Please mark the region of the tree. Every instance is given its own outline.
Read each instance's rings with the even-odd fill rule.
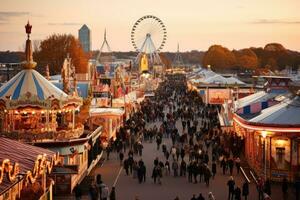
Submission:
[[[236,58],[237,64],[240,67],[248,69],[256,69],[258,66],[258,58],[256,54],[250,49],[242,49],[238,51],[233,51],[234,54]]]
[[[40,69],[49,64],[50,74],[58,74],[61,72],[61,68],[64,60],[68,54],[69,54],[72,59],[74,65],[77,73],[86,73],[87,71],[88,60],[86,55],[85,55],[79,42],[73,35],[68,34],[53,34],[46,39],[40,42],[40,47],[36,53],[35,51],[34,57]]]
[[[232,67],[236,66],[236,60],[234,55],[231,51],[226,48],[221,46],[222,45],[212,45],[205,54],[202,62],[203,66],[211,65],[213,69],[225,70]]]

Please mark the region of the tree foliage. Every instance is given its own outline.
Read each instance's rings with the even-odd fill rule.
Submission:
[[[36,61],[41,68],[49,64],[50,74],[59,74],[61,71],[64,59],[65,59],[69,53],[70,58],[71,57],[77,73],[86,73],[87,71],[88,60],[86,55],[85,55],[79,42],[73,35],[68,34],[53,34],[46,39],[41,41],[40,46],[38,50],[34,56]]]
[[[285,48],[281,44],[275,43],[271,43],[262,48],[252,48],[237,50],[230,51],[226,48],[219,45],[212,45],[204,55],[202,62],[203,66],[211,65],[215,69],[219,70],[234,69],[238,68],[241,69],[248,69],[267,68],[273,70],[281,70],[288,66],[296,70],[300,65],[300,53],[298,52],[291,51]]]
[[[236,60],[235,56],[231,51],[226,48],[221,46],[222,45],[212,45],[205,54],[203,58],[203,66],[211,65],[214,69],[223,69],[230,68],[236,65]]]
[[[256,54],[250,49],[241,49],[243,50],[236,51],[234,50],[233,52],[236,58],[236,62],[237,66],[248,69],[255,69],[257,68],[259,64],[258,62],[258,58]]]

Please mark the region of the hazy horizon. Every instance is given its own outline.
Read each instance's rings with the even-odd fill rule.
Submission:
[[[193,50],[206,51],[212,44],[219,44],[231,50],[252,47],[263,47],[269,43],[279,43],[288,49],[300,51],[300,13],[298,9],[300,5],[300,0],[213,0],[209,1],[197,0],[176,1],[172,0],[154,0],[150,1],[136,0],[121,1],[115,0],[108,1],[98,0],[45,0],[41,1],[33,0],[1,0],[0,17],[0,51],[9,51],[21,50],[26,38],[24,27],[28,19],[33,26],[31,40],[41,40],[54,33],[61,33],[72,34],[78,38],[78,29],[86,23],[92,32],[92,50],[98,50],[102,42],[104,29],[106,28],[108,41],[113,51],[134,51],[130,38],[131,29],[136,20],[145,15],[154,15],[160,18],[166,26],[168,38],[163,52],[175,52],[179,41],[181,51],[189,51]]]

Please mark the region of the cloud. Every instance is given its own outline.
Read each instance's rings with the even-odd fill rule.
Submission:
[[[0,11],[0,22],[3,23],[8,21],[12,18],[17,17],[19,17],[27,16],[31,13],[27,12],[23,12],[11,11]]]
[[[53,26],[75,26],[82,25],[82,23],[70,22],[64,22],[60,23],[48,23],[48,25]]]
[[[271,19],[273,20],[267,19],[258,19],[260,20],[256,20],[249,23],[256,24],[300,24],[300,19],[299,21],[295,20],[283,20]]]

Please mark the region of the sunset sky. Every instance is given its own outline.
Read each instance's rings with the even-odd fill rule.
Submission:
[[[238,49],[252,46],[257,47],[272,42],[277,42],[282,44],[287,48],[300,51],[300,0],[177,0],[54,0],[0,0],[0,50],[21,50],[26,38],[24,27],[28,19],[33,26],[32,40],[41,40],[53,33],[71,33],[78,37],[78,30],[82,24],[87,24],[92,31],[92,50],[99,49],[103,38],[103,32],[106,26],[108,40],[113,51],[125,51],[134,50],[130,41],[130,35],[131,29],[136,20],[145,15],[151,14],[160,18],[167,27],[168,37],[164,51],[176,51],[177,42],[179,42],[182,51],[197,50],[207,50],[212,44],[220,44],[231,49]]]

